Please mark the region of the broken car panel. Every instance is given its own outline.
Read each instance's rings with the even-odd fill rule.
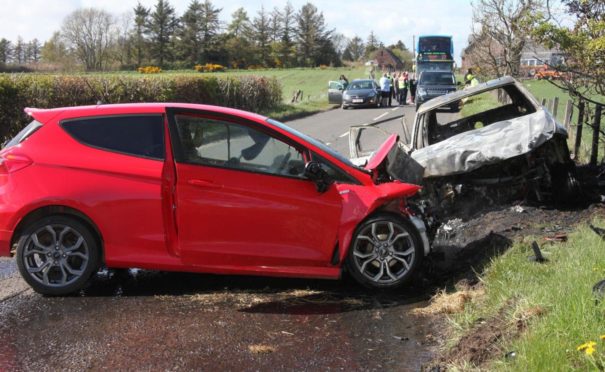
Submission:
[[[467,89],[430,100],[419,108],[410,129],[404,121],[404,137],[398,145],[392,144],[392,148],[398,147],[399,153],[396,161],[384,156],[380,159],[381,165],[375,165],[380,154],[368,152],[368,146],[363,147],[362,133],[365,129],[357,127],[351,129],[350,138],[351,156],[356,164],[374,164],[372,168],[382,168],[391,178],[410,181],[416,177],[423,179],[425,194],[437,204],[474,189],[494,201],[494,191],[480,188],[507,187],[497,194],[505,199],[518,198],[532,198],[540,201],[564,199],[578,191],[573,166],[566,143],[567,132],[536,100],[521,84],[511,77],[504,77]],[[448,109],[453,105],[468,106],[459,114],[451,114]],[[406,165],[403,169],[392,165],[397,162]]]

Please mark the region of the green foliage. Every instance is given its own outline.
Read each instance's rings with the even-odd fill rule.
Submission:
[[[558,23],[543,15],[538,25],[531,34],[539,42],[551,48],[557,48],[566,56],[565,64],[561,69],[566,72],[566,78],[560,83],[574,98],[579,97],[587,99],[595,95],[605,95],[605,3],[601,0],[562,0],[563,4],[566,8],[569,20],[573,22],[573,26],[569,27],[565,24]]]
[[[177,75],[146,77],[138,77],[123,75],[84,75],[80,76],[30,75],[0,75],[0,121],[3,125],[0,129],[0,138],[7,138],[19,131],[29,120],[23,112],[23,108],[28,107],[49,108],[95,104],[99,101],[106,103],[149,102],[182,102],[210,104],[231,107],[257,112],[265,112],[278,106],[282,100],[282,89],[277,79],[260,76],[229,76],[223,77],[191,75]]]

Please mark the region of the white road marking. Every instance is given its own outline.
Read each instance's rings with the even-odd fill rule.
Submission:
[[[374,121],[378,120],[383,117],[389,114],[387,113],[389,112],[386,112],[373,119]]]
[[[341,138],[349,135],[349,132],[346,132],[341,135],[338,137]]]
[[[400,108],[398,107],[394,107],[396,108],[391,109],[391,111],[395,111]]]
[[[329,146],[332,144],[329,142],[327,142],[326,145]]]

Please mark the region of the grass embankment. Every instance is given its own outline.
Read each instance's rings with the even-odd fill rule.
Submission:
[[[238,76],[251,75],[257,75],[277,78],[282,85],[283,93],[283,103],[280,107],[262,114],[282,120],[284,120],[306,115],[325,110],[331,107],[328,103],[328,95],[327,97],[328,83],[331,80],[338,80],[341,74],[346,76],[349,80],[366,77],[365,67],[360,67],[356,68],[327,68],[323,69],[313,68],[274,69],[260,70],[239,70],[227,72],[223,74]],[[303,95],[301,101],[294,103],[291,102],[293,96],[297,90],[301,90]]]
[[[582,226],[569,236],[569,242],[543,246],[543,251],[549,262],[540,264],[527,260],[533,254],[530,247],[532,239],[528,238],[516,244],[503,255],[493,261],[481,278],[480,296],[467,296],[473,299],[462,312],[450,316],[453,333],[451,340],[459,340],[462,335],[470,335],[485,323],[493,322],[501,325],[502,336],[492,337],[497,341],[492,345],[481,345],[491,351],[491,361],[480,365],[481,369],[490,370],[540,371],[587,370],[603,369],[605,365],[605,341],[599,338],[605,334],[605,302],[596,302],[591,287],[605,277],[605,242],[586,226]],[[476,367],[464,361],[458,361],[449,367],[467,369]],[[593,341],[595,350],[588,348],[578,350],[580,345]],[[597,220],[596,225],[604,226],[605,222]],[[514,357],[504,356],[509,352],[514,352]]]

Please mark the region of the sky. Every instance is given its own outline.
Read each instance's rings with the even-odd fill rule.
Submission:
[[[460,53],[466,45],[471,30],[472,16],[471,0],[308,0],[290,0],[296,10],[309,1],[323,12],[327,26],[348,37],[359,36],[366,40],[371,30],[386,46],[401,40],[411,49],[413,35],[440,34],[453,36],[456,61],[460,64]],[[103,9],[118,16],[131,13],[138,0],[0,0],[0,37],[15,41],[19,35],[26,41],[36,38],[43,42],[51,37],[52,33],[60,29],[62,21],[70,12],[83,7],[94,7]],[[232,13],[238,8],[243,6],[251,19],[262,6],[269,11],[276,7],[283,8],[287,1],[267,0],[248,0],[244,2],[235,0],[215,0],[211,2],[218,8],[222,8],[221,19],[225,24],[230,21]],[[169,0],[170,4],[175,7],[178,15],[182,15],[191,0]],[[152,7],[158,0],[140,0],[145,7]]]

